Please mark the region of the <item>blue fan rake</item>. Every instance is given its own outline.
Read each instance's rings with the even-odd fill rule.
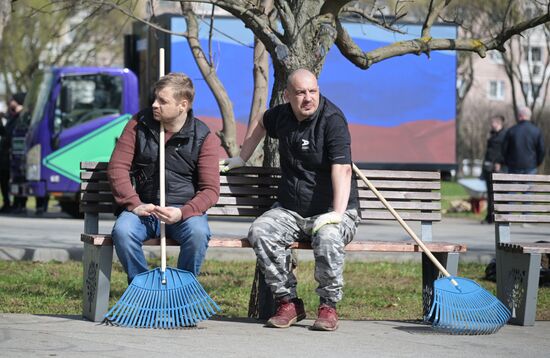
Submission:
[[[442,332],[453,334],[474,335],[491,334],[496,332],[510,320],[511,313],[508,308],[494,296],[472,280],[451,276],[425,245],[358,168],[354,163],[353,168],[356,175],[360,177],[377,197],[391,213],[405,230],[435,265],[445,277],[434,281],[434,289],[431,309],[424,319],[432,324],[433,329]]]

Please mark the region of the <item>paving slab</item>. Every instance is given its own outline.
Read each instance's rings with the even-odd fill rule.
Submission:
[[[341,320],[339,330],[332,332],[321,332],[308,330],[313,321],[305,320],[287,329],[265,328],[261,322],[245,319],[213,319],[200,323],[198,328],[165,330],[124,328],[103,325],[86,321],[77,316],[60,316],[13,314],[0,314],[0,356],[7,357],[179,357],[306,357],[538,357],[548,356],[550,349],[550,321],[537,321],[534,327],[506,326],[495,334],[483,336],[455,336],[433,332],[432,327],[416,322],[384,321],[355,321]]]

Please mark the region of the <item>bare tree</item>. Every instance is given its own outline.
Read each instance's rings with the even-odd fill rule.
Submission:
[[[3,29],[8,22],[11,14],[12,8],[12,1],[3,1],[1,2],[0,3],[0,43],[2,40]]]
[[[202,75],[212,92],[216,100],[222,116],[223,126],[222,131],[217,133],[221,140],[222,145],[226,151],[230,156],[234,156],[238,155],[239,151],[236,141],[236,126],[234,113],[232,103],[223,85],[217,75],[212,56],[206,56],[202,48],[199,40],[198,27],[196,16],[190,3],[181,2],[181,8],[187,24],[187,41],[193,55],[195,61]],[[212,15],[210,26],[210,36],[211,36],[214,19]]]
[[[42,67],[55,65],[59,66],[75,64],[82,65],[95,65],[99,57],[107,53],[110,58],[105,60],[106,66],[122,54],[122,42],[117,47],[116,42],[121,40],[121,30],[128,22],[128,18],[117,13],[112,13],[110,7],[100,6],[85,6],[80,2],[67,2],[36,0],[21,0],[13,3],[13,12],[10,17],[10,21],[4,26],[3,40],[0,44],[0,52],[10,56],[0,56],[0,74],[6,84],[9,93],[21,91],[26,91],[36,70]],[[108,51],[104,51],[113,44],[113,38],[116,45]]]
[[[484,58],[489,50],[505,51],[504,45],[513,36],[550,21],[549,5],[545,3],[545,11],[532,17],[512,21],[512,16],[504,16],[494,32],[484,37],[451,39],[435,38],[431,36],[431,28],[438,19],[453,17],[447,13],[453,11],[452,0],[434,0],[414,3],[422,9],[423,20],[422,32],[419,38],[398,42],[369,51],[362,50],[347,32],[342,23],[349,16],[360,16],[363,20],[394,31],[399,31],[392,22],[394,18],[404,18],[408,7],[412,2],[394,2],[395,6],[390,9],[375,4],[370,6],[364,2],[345,0],[321,1],[306,0],[290,1],[274,1],[274,7],[279,23],[275,23],[260,4],[244,0],[204,0],[196,2],[213,4],[227,11],[242,21],[265,46],[271,57],[275,73],[270,106],[284,102],[282,96],[286,79],[291,72],[299,68],[306,68],[318,75],[321,71],[328,51],[335,44],[344,57],[361,69],[366,69],[379,62],[398,56],[412,54],[429,56],[431,51],[444,50],[455,50],[475,53]],[[276,151],[271,145],[267,145],[265,165],[276,164]],[[375,17],[376,13],[389,16]],[[509,10],[507,14],[513,13]]]

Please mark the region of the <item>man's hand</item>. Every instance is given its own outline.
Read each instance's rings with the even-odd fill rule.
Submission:
[[[141,204],[132,210],[133,213],[138,216],[150,216],[153,212],[155,209],[155,205],[153,204]]]
[[[154,210],[154,215],[160,220],[166,223],[167,224],[174,224],[180,221],[182,217],[182,214],[180,209],[179,208],[171,207],[164,207],[156,206]]]
[[[232,169],[241,167],[245,165],[245,161],[239,156],[228,158],[219,161],[220,172],[224,173]]]
[[[332,211],[333,212],[326,213],[319,216],[314,222],[312,231],[312,235],[315,235],[324,225],[331,224],[337,224],[341,222],[342,220],[342,214]]]

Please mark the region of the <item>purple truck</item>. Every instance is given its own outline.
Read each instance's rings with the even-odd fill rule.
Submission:
[[[80,161],[108,161],[117,139],[128,120],[139,108],[138,82],[134,73],[127,69],[88,67],[58,67],[44,70],[36,74],[24,104],[24,112],[14,134],[12,157],[12,182],[11,191],[13,195],[42,197],[49,196],[58,200],[62,210],[75,217],[79,216]]]

